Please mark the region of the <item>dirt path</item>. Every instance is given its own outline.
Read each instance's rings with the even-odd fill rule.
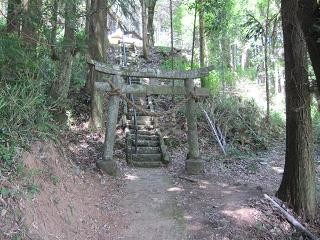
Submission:
[[[127,224],[124,231],[120,233],[119,239],[134,240],[150,240],[154,239],[169,240],[181,240],[186,239],[185,232],[184,212],[178,207],[176,197],[179,192],[177,188],[174,187],[173,182],[164,169],[133,169],[125,175],[127,183],[124,190],[124,196],[119,204]]]

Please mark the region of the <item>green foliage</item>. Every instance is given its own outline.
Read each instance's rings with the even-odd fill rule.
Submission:
[[[183,28],[183,24],[182,20],[184,15],[185,15],[186,10],[186,6],[182,4],[178,6],[174,14],[173,19],[173,26],[174,32],[178,34],[182,34]]]
[[[35,73],[38,66],[38,62],[34,59],[30,58],[29,54],[23,45],[18,36],[13,35],[9,36],[3,35],[0,38],[0,65],[1,69],[0,74],[0,78],[3,82],[3,80],[12,80],[16,78],[26,74],[30,75]]]
[[[251,81],[255,81],[257,76],[257,69],[255,67],[252,67],[248,68],[244,68],[246,69],[238,68],[236,72],[237,79],[247,79]]]
[[[19,38],[13,35],[2,35],[0,38],[0,64],[1,68],[0,75],[0,127],[0,171],[10,171],[10,169],[15,168],[17,163],[14,159],[15,151],[16,147],[26,147],[29,141],[36,138],[46,138],[54,133],[54,128],[51,119],[51,115],[49,111],[49,104],[46,92],[54,74],[54,66],[49,63],[47,55],[39,47],[39,54],[31,53],[24,47]]]
[[[190,63],[186,58],[179,56],[175,56],[173,60],[174,60],[173,69],[172,68],[172,62],[171,58],[164,60],[161,65],[161,68],[165,70],[178,70],[180,71],[185,70],[189,70],[190,68]]]
[[[71,90],[75,90],[78,91],[85,85],[86,81],[86,71],[87,69],[85,55],[83,54],[79,54],[75,57],[72,68],[73,66],[70,82],[71,80],[71,82],[70,86]]]
[[[230,71],[223,71],[213,70],[215,71],[211,71],[209,75],[206,79],[206,84],[205,82],[206,87],[212,91],[212,92],[217,94],[218,93],[223,89],[223,85],[228,86],[232,86],[235,84],[236,76],[234,72]]]
[[[215,71],[211,71],[209,75],[206,79],[206,87],[210,89],[213,93],[218,94],[222,87],[220,79],[220,75],[219,72]]]
[[[251,101],[244,100],[237,96],[230,96],[223,94],[218,94],[207,102],[206,108],[210,115],[214,117],[216,123],[224,134],[230,149],[234,149],[245,152],[255,151],[261,149],[265,149],[269,142],[274,140],[283,136],[284,125],[278,114],[274,113],[271,118],[271,122],[267,124],[261,111],[252,99]]]
[[[230,22],[234,8],[235,4],[234,0],[204,0],[201,5],[198,5],[197,8],[203,10],[205,14],[204,15],[206,29],[208,33],[220,33],[228,28],[230,24]]]
[[[311,113],[313,126],[315,139],[316,142],[320,142],[320,111],[318,109],[318,104],[314,101],[311,106]]]

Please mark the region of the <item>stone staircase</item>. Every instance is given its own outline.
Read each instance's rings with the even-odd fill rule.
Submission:
[[[160,167],[165,165],[169,163],[169,158],[166,152],[166,148],[165,146],[159,130],[156,127],[156,119],[155,119],[147,114],[138,110],[135,111],[134,108],[129,108],[127,115],[126,140],[126,157],[128,164],[129,164],[135,167],[146,167],[144,168]],[[153,103],[150,96],[145,97],[134,97],[135,104],[139,106],[148,111],[153,111]],[[132,81],[133,84],[140,84],[140,80],[134,79]],[[136,123],[134,120],[134,116],[136,116]]]

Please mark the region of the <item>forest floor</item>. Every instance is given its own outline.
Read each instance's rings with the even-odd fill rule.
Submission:
[[[283,143],[255,155],[222,157],[210,139],[201,138],[201,153],[205,161],[205,172],[197,176],[185,176],[184,171],[184,160],[186,156],[187,146],[184,135],[175,135],[181,142],[180,146],[170,147],[172,162],[168,168],[150,169],[137,169],[128,167],[125,161],[123,135],[120,128],[118,130],[115,156],[119,164],[120,174],[115,178],[104,175],[95,167],[95,162],[102,157],[103,134],[93,133],[81,127],[63,135],[60,145],[49,142],[36,142],[28,152],[24,152],[21,157],[27,167],[29,185],[38,190],[33,192],[29,189],[15,202],[20,212],[13,211],[16,217],[6,219],[6,236],[12,236],[18,231],[22,239],[45,240],[61,239],[70,240],[103,239],[114,240],[119,239],[138,240],[142,239],[167,240],[179,239],[183,240],[240,239],[304,239],[301,234],[291,227],[263,197],[263,192],[273,196],[279,185],[284,162]],[[319,219],[313,224],[304,223],[310,230],[319,235]],[[22,179],[19,186],[24,186],[26,179]],[[17,214],[24,217],[18,219]],[[320,170],[318,165],[318,179]]]

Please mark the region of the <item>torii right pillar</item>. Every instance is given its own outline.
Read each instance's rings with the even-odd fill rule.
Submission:
[[[188,142],[189,150],[185,164],[187,174],[194,175],[202,173],[204,169],[204,161],[200,157],[197,126],[197,112],[198,108],[194,98],[190,98],[186,104],[186,112],[187,126],[188,130],[187,132],[188,138]],[[194,79],[185,79],[186,96],[191,96],[191,94],[194,94]]]

